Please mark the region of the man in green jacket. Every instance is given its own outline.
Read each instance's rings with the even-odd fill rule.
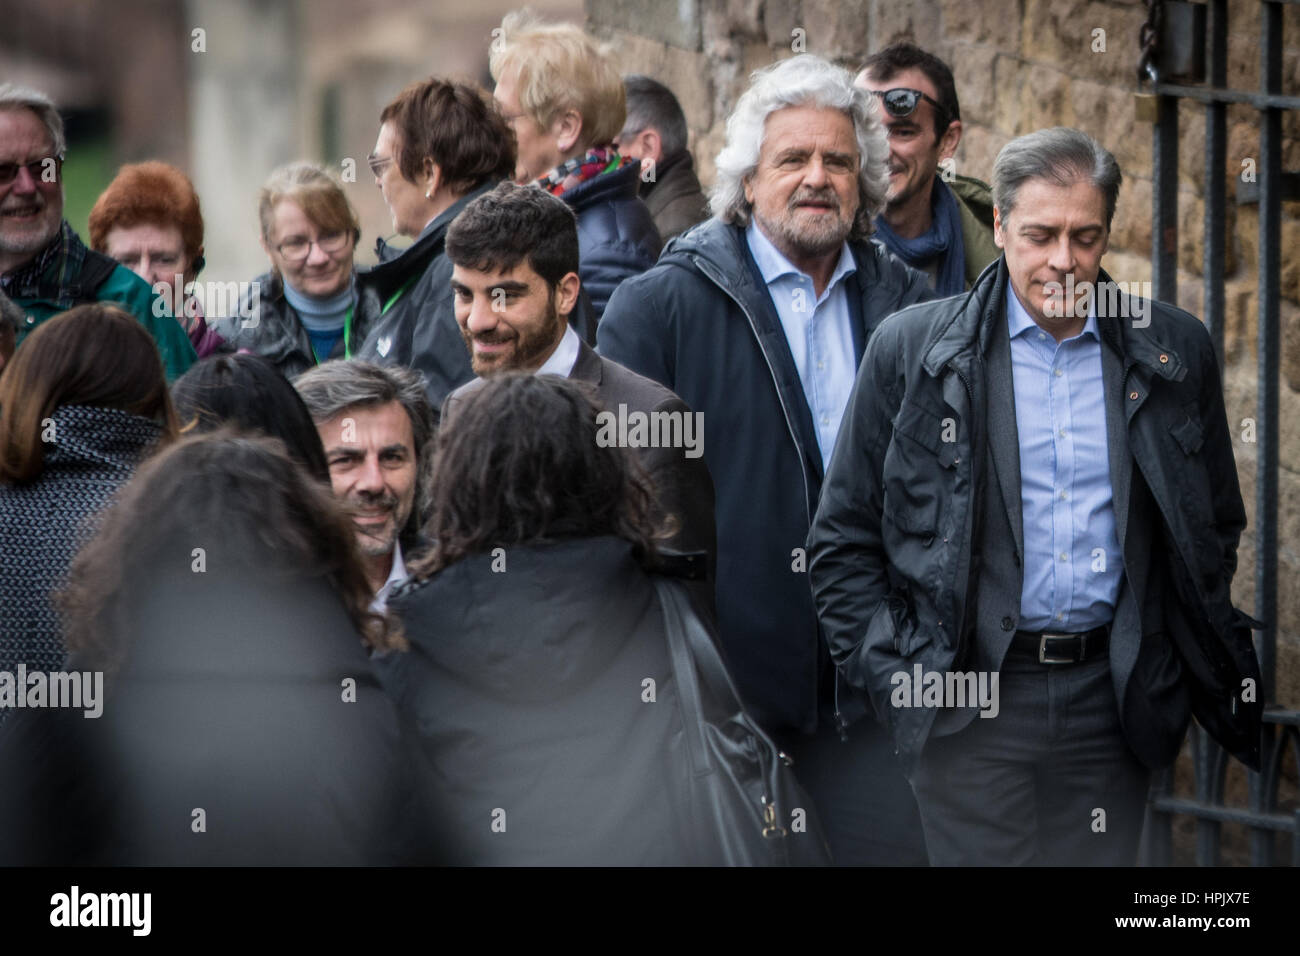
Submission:
[[[962,126],[953,76],[945,62],[910,43],[898,42],[869,57],[854,83],[872,93],[879,101],[889,140],[890,185],[885,208],[876,220],[876,237],[908,264],[930,275],[932,285],[941,296],[956,295],[970,288],[984,268],[1001,254],[993,240],[993,208],[989,186],[974,178],[955,175],[952,160],[961,138]]]
[[[0,85],[0,289],[25,313],[17,335],[18,345],[39,323],[76,305],[92,302],[112,302],[136,317],[150,332],[157,343],[168,380],[174,380],[197,359],[183,328],[171,317],[169,304],[155,301],[149,284],[112,260],[86,248],[63,216],[64,199],[61,172],[66,147],[62,120],[52,100],[37,91],[6,83]]]

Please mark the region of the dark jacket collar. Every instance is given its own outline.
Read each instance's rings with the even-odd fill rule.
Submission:
[[[693,156],[685,150],[675,156],[656,164],[654,178],[641,181],[638,188],[642,199],[664,186],[668,187],[667,191],[672,191],[675,187],[677,192],[690,191],[692,182],[695,190],[701,189],[694,169]]]
[[[376,254],[380,263],[363,272],[372,275],[392,263],[401,263],[400,269],[404,272],[410,263],[420,260],[426,261],[441,250],[446,229],[449,225],[470,202],[497,185],[495,181],[488,180],[462,196],[425,226],[413,243],[404,249],[393,248],[382,238],[376,239]]]
[[[640,182],[640,166],[636,163],[629,164],[607,173],[603,173],[574,187],[559,196],[577,213],[595,204],[623,199],[637,199]]]
[[[1176,351],[1157,340],[1151,319],[1156,303],[1122,292],[1105,270],[1099,272],[1096,302],[1098,325],[1102,340],[1126,362],[1140,365],[1168,380],[1179,380],[1187,373]],[[981,352],[988,350],[992,321],[1005,321],[1005,299],[1009,279],[1004,255],[987,267],[948,320],[936,329],[925,349],[923,365],[929,374],[937,376],[952,359],[978,345]]]
[[[162,427],[154,420],[113,408],[66,405],[55,410],[50,417],[55,425],[55,438],[46,460],[47,467],[60,463],[94,464],[101,467],[134,468],[149,448],[153,447],[162,436]]]
[[[585,382],[597,387],[601,384],[603,373],[602,361],[599,355],[585,342],[580,339],[578,355],[569,377],[574,380]]]

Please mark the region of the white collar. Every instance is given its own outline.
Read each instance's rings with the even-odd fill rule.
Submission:
[[[390,572],[386,580],[374,597],[370,605],[370,610],[382,614],[386,609],[387,599],[393,588],[406,579],[407,573],[403,558],[400,541],[395,541]]]
[[[567,378],[571,375],[579,355],[580,338],[569,322],[565,317],[565,331],[560,341],[550,356],[542,366],[538,368],[534,374],[552,374]]]

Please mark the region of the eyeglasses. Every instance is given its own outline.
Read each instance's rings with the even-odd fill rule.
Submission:
[[[35,160],[24,164],[10,163],[0,163],[0,185],[8,185],[15,181],[21,168],[26,168],[34,181],[39,182],[44,182],[58,181],[65,156],[61,153],[56,155]],[[50,168],[48,164],[52,164],[54,171],[54,180],[50,179],[45,171]]]
[[[368,156],[367,161],[372,174],[377,178],[381,177],[385,169],[394,162],[394,157],[379,157],[372,153]]]
[[[352,233],[348,231],[334,231],[321,236],[314,241],[303,237],[293,237],[276,245],[276,250],[286,261],[295,262],[306,260],[313,244],[328,254],[338,253],[347,247],[352,237]]]
[[[919,90],[904,88],[895,88],[883,91],[875,90],[869,91],[875,96],[880,98],[887,112],[894,117],[906,117],[912,114],[922,99],[932,104],[942,117],[948,117],[948,111],[936,100]]]

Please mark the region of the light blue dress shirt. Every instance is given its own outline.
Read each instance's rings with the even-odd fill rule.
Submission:
[[[857,370],[849,307],[844,279],[857,270],[847,241],[842,247],[838,263],[820,297],[815,296],[813,278],[799,270],[780,252],[752,220],[746,231],[747,243],[766,285],[781,322],[815,426],[824,468],[828,469],[840,423],[852,390]]]
[[[1020,630],[1078,633],[1111,622],[1123,574],[1122,556],[1117,537],[1109,463],[1100,343],[1095,312],[1090,312],[1082,333],[1059,343],[1034,322],[1009,286],[1007,312],[1019,446],[1023,532],[1025,551]]]

